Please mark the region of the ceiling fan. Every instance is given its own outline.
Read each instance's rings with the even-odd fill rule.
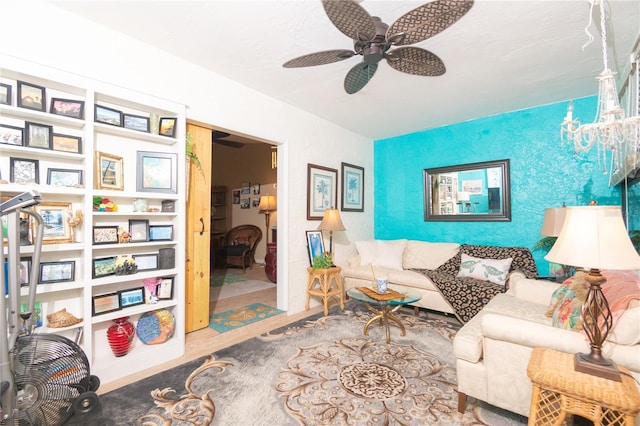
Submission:
[[[231,136],[230,133],[218,130],[213,130],[212,135],[212,142],[215,143],[235,148],[242,148],[245,144],[241,142],[237,142],[223,139]]]
[[[286,68],[306,67],[327,64],[344,60],[357,55],[363,56],[363,61],[351,68],[347,74],[344,83],[345,91],[349,94],[355,94],[364,87],[374,75],[381,60],[385,59],[392,68],[409,74],[425,76],[441,76],[447,71],[443,62],[436,54],[422,48],[406,46],[425,40],[441,32],[456,22],[469,11],[473,4],[474,0],[437,0],[418,7],[405,14],[389,26],[378,17],[372,16],[354,0],[321,0],[325,11],[332,23],[343,33],[354,41],[354,50],[339,49],[323,51],[304,55],[290,60],[282,65]]]

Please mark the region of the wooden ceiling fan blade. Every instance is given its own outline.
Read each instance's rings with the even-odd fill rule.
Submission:
[[[376,72],[378,64],[367,64],[363,62],[357,64],[349,70],[345,78],[344,85],[345,91],[349,94],[354,94],[361,90],[366,85]]]
[[[349,58],[355,55],[354,51],[343,49],[337,49],[335,50],[330,50],[313,53],[301,56],[290,60],[283,64],[283,67],[288,68],[293,68],[314,66],[338,62]]]
[[[425,49],[414,47],[401,47],[389,51],[386,55],[387,62],[392,68],[402,72],[414,75],[427,76],[438,76],[442,75],[446,72],[446,68],[442,60],[435,54]]]
[[[353,40],[372,40],[376,34],[376,26],[370,14],[361,6],[353,0],[323,0],[322,3],[327,15],[336,28]]]
[[[418,7],[405,14],[393,23],[389,28],[387,32],[387,39],[393,36],[401,33],[405,35],[404,39],[396,45],[410,45],[427,39],[443,31],[463,17],[471,8],[474,4],[474,0],[437,0]]]

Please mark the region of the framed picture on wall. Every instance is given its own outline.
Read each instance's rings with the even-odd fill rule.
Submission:
[[[307,195],[307,220],[322,220],[325,210],[329,208],[337,208],[337,189],[338,175],[336,169],[320,166],[312,164],[308,164]]]
[[[364,212],[364,168],[354,165],[342,162],[341,164],[342,186],[342,197],[341,210],[345,211]]]
[[[17,81],[17,106],[23,108],[31,109],[44,112],[46,109],[46,91],[45,87],[21,81]]]

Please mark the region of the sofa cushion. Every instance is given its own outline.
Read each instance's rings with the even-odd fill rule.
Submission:
[[[453,276],[457,275],[460,268],[462,253],[475,257],[489,259],[505,259],[511,257],[513,260],[509,271],[521,270],[528,278],[535,278],[538,274],[536,265],[532,255],[529,249],[524,247],[502,247],[494,246],[472,245],[462,244],[457,254],[438,267],[437,271]]]
[[[457,277],[470,277],[485,281],[490,281],[497,284],[504,285],[513,259],[512,258],[500,259],[488,259],[478,258],[462,253],[461,256],[461,265]]]
[[[365,241],[356,241],[355,244],[357,250],[360,257],[360,265],[368,265],[372,264],[375,258],[376,252],[376,240],[367,240]]]
[[[518,272],[514,272],[509,279],[509,289],[506,293],[518,299],[530,301],[547,307],[554,291],[558,288],[558,283],[546,280],[524,278],[524,274]]]
[[[403,255],[403,269],[435,269],[441,265],[449,259],[457,254],[460,244],[455,243],[431,242],[408,240]]]
[[[623,345],[635,345],[640,344],[640,301],[634,301],[619,319],[615,327],[609,335],[606,340]]]
[[[403,270],[402,259],[405,246],[405,242],[375,240],[375,257],[372,263],[373,266],[378,267],[385,267],[397,270]]]

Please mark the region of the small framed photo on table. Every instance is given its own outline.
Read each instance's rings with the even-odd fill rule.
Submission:
[[[93,296],[92,299],[92,315],[94,316],[120,310],[121,309],[120,302],[120,298],[118,292],[114,292],[105,294]]]
[[[98,278],[113,275],[115,275],[116,268],[115,261],[115,256],[110,257],[93,259],[92,278]]]
[[[73,118],[82,119],[84,118],[84,101],[56,98],[52,98],[50,106],[50,113],[53,114],[65,116]]]
[[[133,255],[138,271],[151,270],[158,270],[158,254],[140,254],[138,255]]]
[[[40,263],[39,283],[44,284],[49,283],[73,281],[75,280],[75,261],[60,261],[58,262],[44,262]]]
[[[25,122],[25,136],[24,146],[29,147],[45,149],[52,149],[53,129],[52,125],[47,125],[30,122]]]
[[[307,246],[310,266],[313,266],[313,259],[318,256],[324,254],[324,243],[322,234],[322,230],[312,230],[310,231],[306,231]]]
[[[173,236],[173,225],[150,225],[149,228],[149,241],[171,241]]]
[[[130,242],[144,242],[149,241],[149,221],[145,219],[137,219],[139,220],[129,219],[129,233],[131,237]]]
[[[143,304],[145,303],[144,296],[144,287],[140,287],[133,289],[119,291],[120,303],[121,308],[124,308]]]
[[[17,106],[19,107],[46,112],[46,91],[45,87],[21,81],[17,81]]]
[[[171,300],[173,297],[173,289],[174,277],[165,277],[160,280],[162,281],[156,286],[156,294],[159,300]]]

